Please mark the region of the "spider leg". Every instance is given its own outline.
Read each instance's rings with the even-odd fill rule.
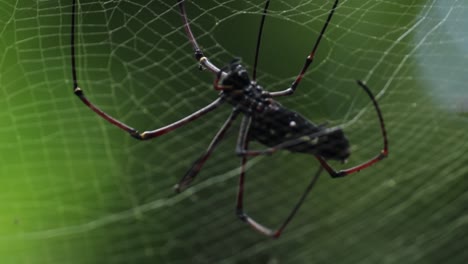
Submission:
[[[79,97],[81,101],[97,114],[110,123],[119,128],[129,133],[133,137],[140,140],[145,140],[160,136],[172,131],[190,122],[195,120],[217,108],[223,101],[223,99],[219,98],[203,108],[171,124],[155,130],[147,131],[141,133],[135,129],[109,115],[95,105],[84,95],[84,91],[79,87],[78,82],[76,66],[75,45],[76,12],[77,8],[76,0],[73,0],[72,7],[71,36],[71,55],[72,65],[73,87],[74,94]]]
[[[194,54],[195,58],[199,63],[201,67],[201,68],[205,68],[214,73],[215,74],[219,74],[220,70],[217,66],[210,62],[207,57],[205,57],[195,38],[191,29],[189,20],[186,13],[185,6],[185,0],[177,0],[177,2],[179,9],[180,14],[182,17],[186,34],[194,50]],[[222,73],[223,75],[226,73]]]
[[[290,222],[297,212],[314,186],[323,170],[323,167],[319,167],[317,171],[312,179],[306,188],[304,192],[299,200],[296,204],[293,209],[278,230],[274,233],[274,237],[276,238],[280,236],[282,232]]]
[[[221,141],[228,130],[231,126],[233,122],[236,118],[239,112],[234,109],[228,118],[212,140],[206,151],[195,161],[191,167],[181,179],[178,184],[174,187],[176,192],[180,192],[184,190],[194,179],[201,169],[204,164],[208,159],[215,148]]]
[[[270,229],[259,223],[245,213],[243,204],[244,200],[244,195],[245,173],[246,175],[245,169],[248,157],[244,155],[241,162],[241,171],[239,180],[239,184],[237,198],[236,213],[238,217],[249,225],[255,230],[267,236],[274,238],[278,238],[286,227],[291,221],[303,203],[317,181],[319,176],[323,170],[323,167],[320,167],[306,188],[304,192],[289,214],[279,228],[274,231]],[[241,145],[237,147],[243,149],[248,149],[248,132],[251,120],[251,117],[244,116],[241,126],[238,142]]]
[[[79,97],[81,101],[97,114],[110,123],[123,130],[129,133],[133,137],[139,140],[146,140],[161,136],[197,119],[206,114],[214,110],[224,101],[221,97],[217,99],[208,105],[189,115],[177,121],[163,127],[153,130],[141,132],[137,130],[114,118],[96,106],[88,100],[85,96],[83,91],[80,87],[76,86],[74,89],[74,93]]]
[[[328,173],[334,178],[338,177],[342,177],[353,173],[358,172],[374,164],[388,156],[388,143],[387,134],[382,114],[379,106],[374,96],[370,90],[362,81],[358,80],[357,82],[359,86],[364,89],[370,98],[373,104],[377,114],[380,124],[381,131],[383,139],[383,148],[380,153],[373,158],[361,164],[351,168],[343,170],[337,171],[330,166],[325,159],[319,156],[315,156],[321,164]]]
[[[336,8],[338,4],[339,0],[335,0],[334,4],[320,33],[315,43],[311,52],[307,57],[306,59],[303,67],[298,75],[295,80],[290,87],[282,91],[275,92],[271,92],[270,95],[272,97],[285,96],[293,94],[300,83],[302,79],[308,68],[313,61],[317,50],[321,40],[330,22]]]
[[[252,75],[252,80],[256,82],[257,68],[259,55],[261,42],[264,25],[265,20],[268,10],[270,2],[270,0],[266,0],[268,1],[265,1],[265,5],[261,19],[258,33],[256,46],[254,63]]]

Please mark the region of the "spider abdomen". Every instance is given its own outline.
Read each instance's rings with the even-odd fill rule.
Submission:
[[[275,102],[275,107],[270,107],[264,111],[254,113],[249,136],[251,139],[269,147],[274,147],[283,143],[292,142],[284,148],[292,152],[307,153],[320,156],[326,159],[330,159],[344,161],[350,156],[350,146],[348,140],[341,129],[319,136],[314,136],[328,128],[322,125],[317,125],[307,119],[296,112],[288,109]]]

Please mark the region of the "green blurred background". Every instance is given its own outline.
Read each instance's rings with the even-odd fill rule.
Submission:
[[[368,98],[355,84],[355,79],[363,79],[378,96],[389,133],[390,155],[387,160],[348,178],[338,179],[322,176],[301,210],[279,240],[272,240],[258,234],[236,218],[234,211],[239,161],[234,152],[237,124],[206,165],[192,188],[179,195],[173,194],[172,187],[206,147],[229,113],[230,107],[226,106],[179,130],[151,141],[139,142],[97,117],[73,95],[70,59],[71,1],[0,1],[0,263],[410,263],[466,263],[468,259],[468,155],[468,88],[468,2],[455,0],[439,1],[342,1],[320,47],[315,61],[295,96],[280,99],[285,106],[296,110],[316,123],[327,122],[331,125],[343,125],[352,143],[353,153],[347,166],[356,165],[379,152],[382,144],[377,119]],[[93,1],[79,1],[77,41],[78,76],[80,85],[92,101],[114,116],[141,130],[154,129],[181,118],[215,99],[211,74],[197,69],[174,1]],[[285,89],[298,73],[332,5],[332,1],[300,0],[273,0],[266,25],[259,68],[259,82],[270,91]],[[214,63],[222,67],[235,57],[241,57],[248,68],[252,67],[256,33],[263,5],[262,1],[207,1],[188,1],[187,10],[199,43]],[[247,175],[246,211],[256,219],[270,227],[279,226],[319,166],[312,156],[284,153],[252,159]]]

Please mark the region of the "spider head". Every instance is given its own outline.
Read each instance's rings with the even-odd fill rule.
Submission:
[[[227,87],[231,86],[234,90],[242,90],[251,85],[251,81],[247,71],[245,67],[240,64],[240,59],[234,59],[226,69],[222,71],[226,71],[227,75],[222,81],[222,86],[226,86]]]
[[[230,103],[242,111],[247,112],[255,111],[260,112],[264,110],[270,103],[270,99],[266,97],[262,87],[256,84],[256,82],[251,80],[245,67],[241,65],[239,59],[235,59],[225,68],[219,73],[218,79],[221,85],[215,86],[222,89],[222,94],[227,100]],[[225,75],[222,78],[221,75]]]

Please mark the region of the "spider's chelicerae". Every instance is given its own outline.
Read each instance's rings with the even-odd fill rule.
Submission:
[[[194,50],[194,56],[201,68],[207,69],[214,74],[215,78],[213,88],[220,92],[218,98],[203,108],[173,123],[155,130],[140,132],[107,114],[92,103],[86,98],[83,91],[78,84],[76,68],[75,45],[75,20],[77,9],[76,0],[73,0],[72,11],[71,36],[71,49],[73,84],[74,93],[94,112],[115,126],[127,132],[133,137],[139,140],[146,140],[161,136],[199,118],[212,111],[224,103],[229,103],[233,107],[230,115],[214,137],[207,149],[193,164],[175,187],[176,191],[180,192],[190,184],[238,116],[243,115],[236,148],[236,152],[241,158],[241,169],[237,199],[236,212],[239,218],[261,233],[276,238],[280,236],[282,232],[293,217],[314,185],[324,168],[332,177],[342,177],[360,171],[385,158],[388,154],[388,143],[382,115],[376,100],[368,87],[362,81],[357,81],[358,85],[367,93],[377,113],[383,138],[383,150],[373,158],[357,166],[344,170],[336,171],[328,164],[327,160],[345,161],[350,155],[350,145],[341,127],[327,127],[315,124],[293,111],[287,109],[273,99],[277,97],[292,95],[296,90],[308,68],[313,60],[320,42],[338,5],[338,0],[335,0],[324,25],[313,47],[297,77],[287,89],[281,91],[269,92],[263,89],[256,81],[256,71],[263,28],[270,1],[266,0],[262,16],[260,22],[252,78],[238,60],[232,61],[227,68],[220,69],[211,62],[202,52],[192,32],[189,20],[186,13],[184,0],[176,0],[186,34]],[[248,157],[259,155],[271,154],[279,150],[287,150],[293,152],[311,154],[318,160],[321,166],[314,176],[296,205],[278,229],[272,231],[260,224],[244,213],[243,196],[245,173],[245,167]],[[248,148],[249,141],[256,141],[266,146],[264,150],[252,150]]]

